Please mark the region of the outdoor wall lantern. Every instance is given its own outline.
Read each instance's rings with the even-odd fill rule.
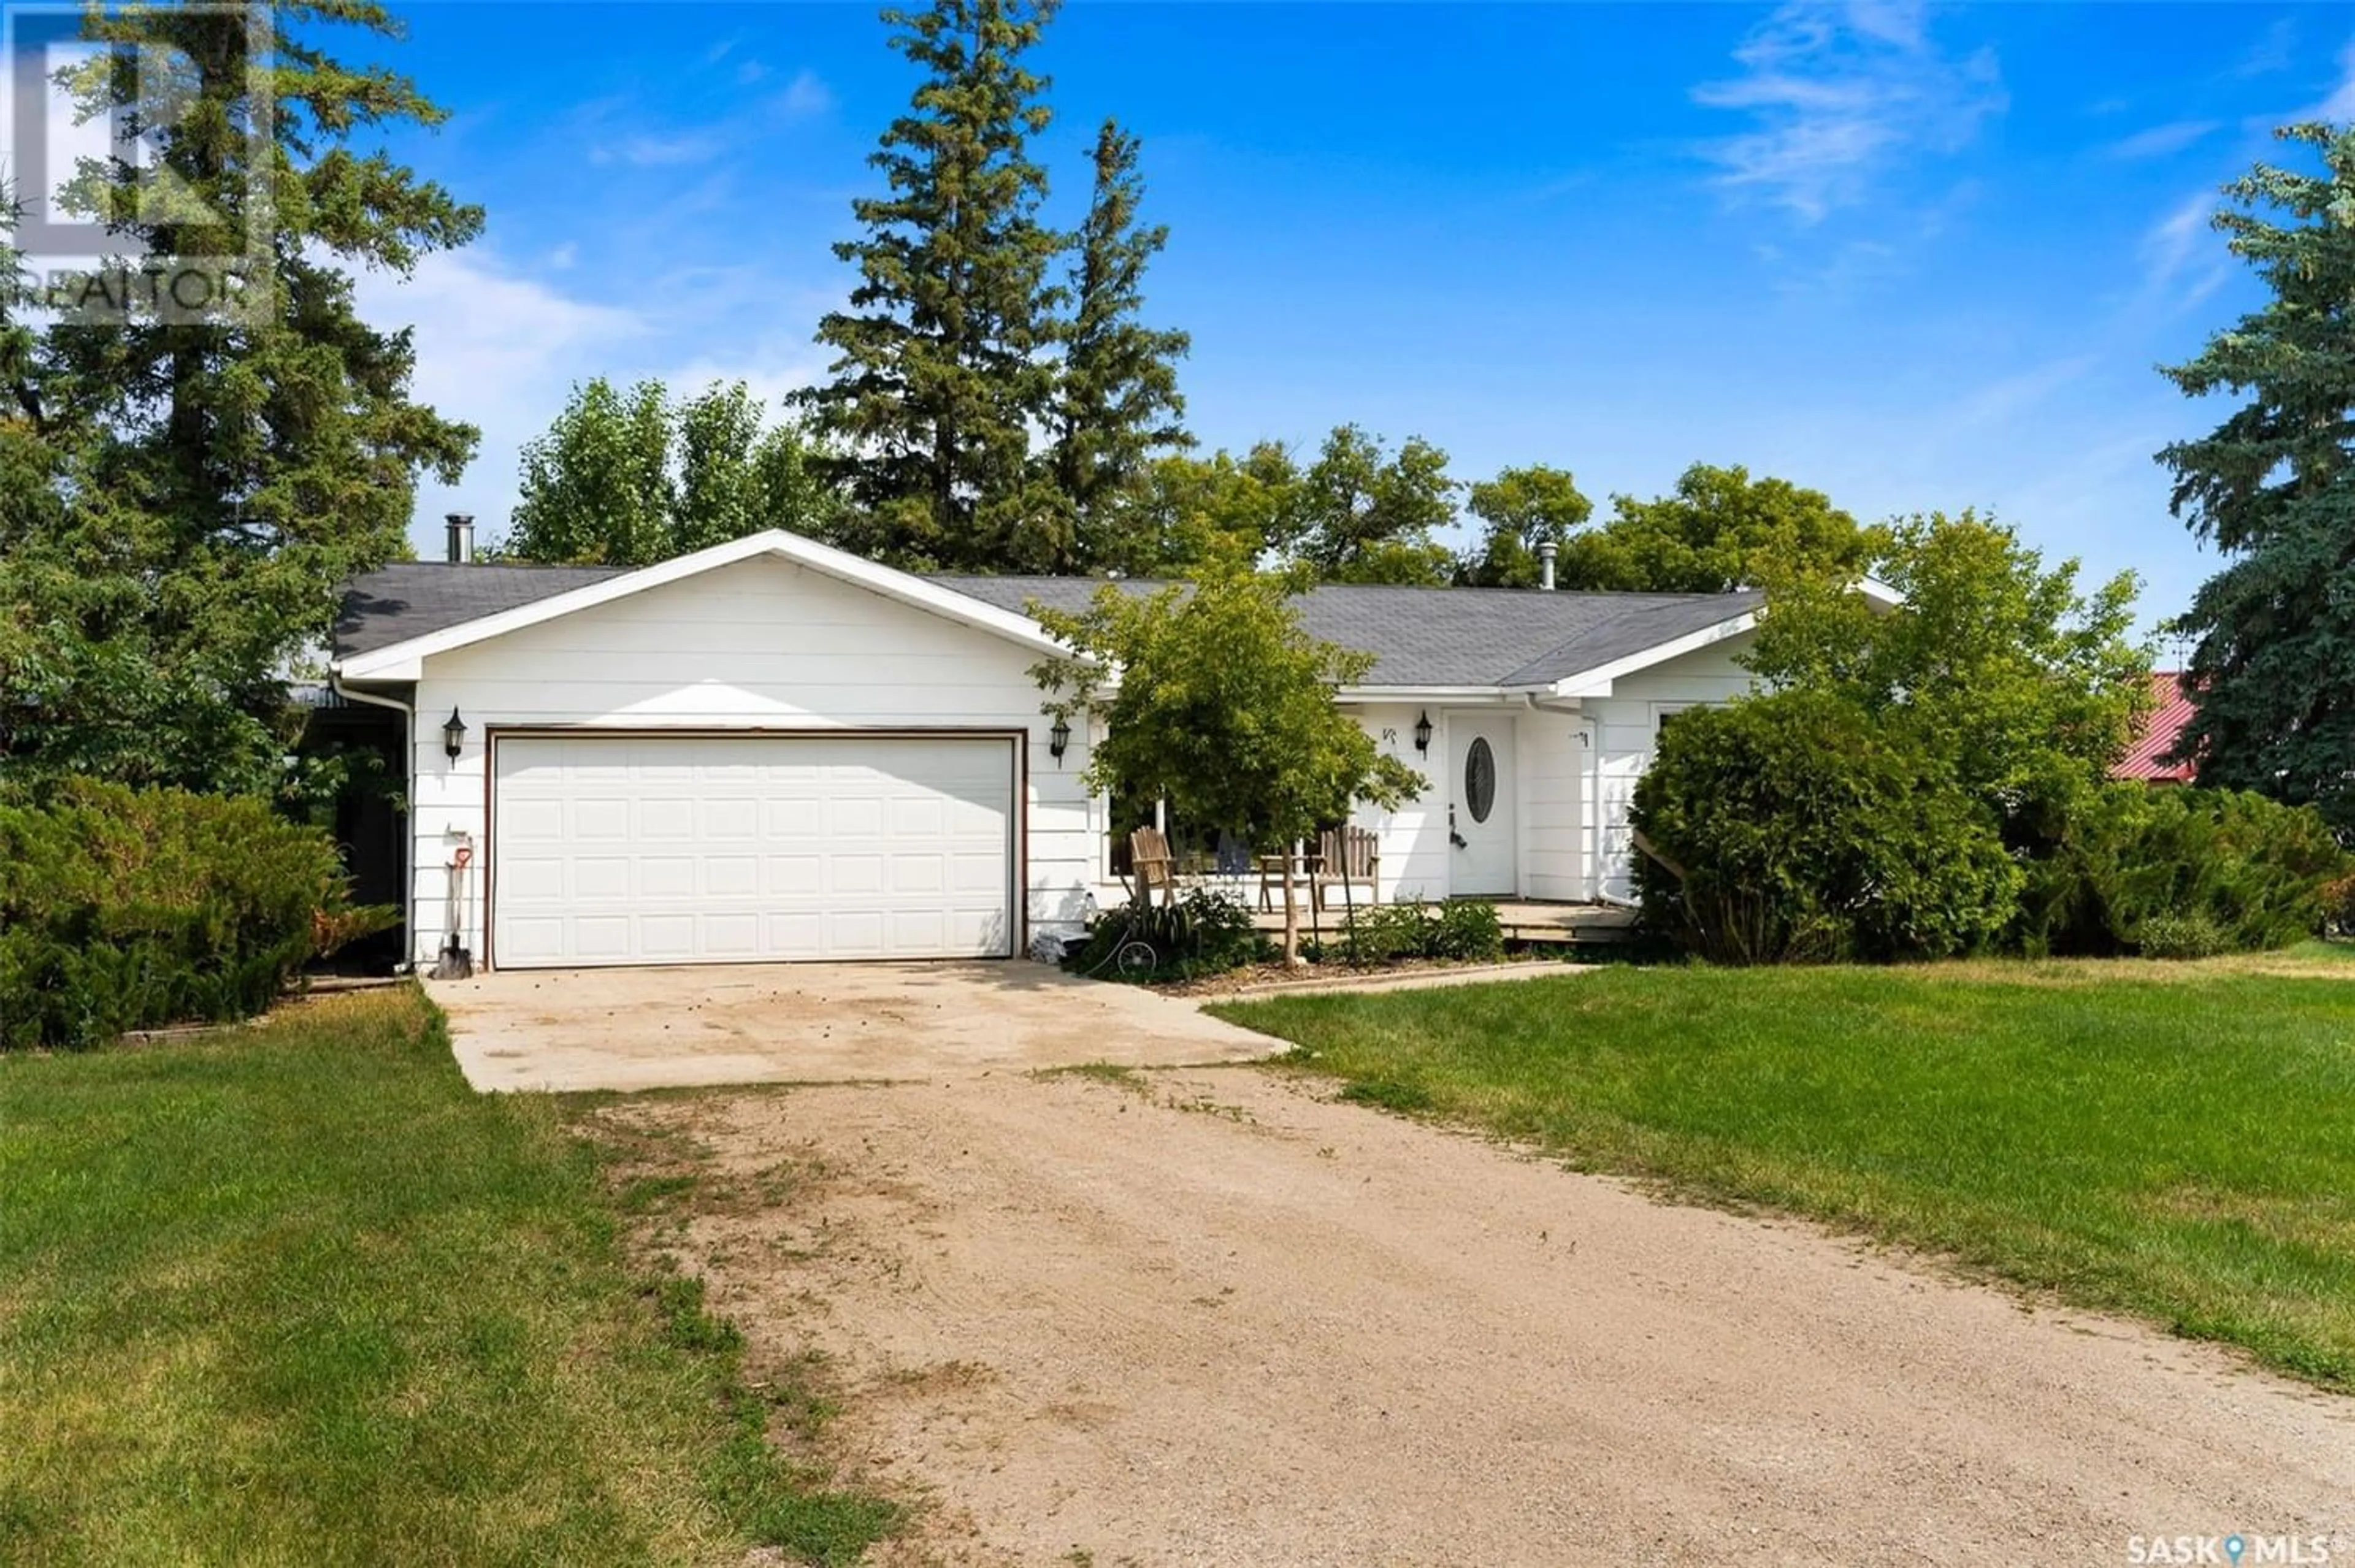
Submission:
[[[1414,741],[1418,752],[1427,756],[1433,734],[1433,726],[1426,710],[1421,713],[1413,731]]]
[[[1071,739],[1071,730],[1066,718],[1058,716],[1050,731],[1050,754],[1059,763],[1064,758]]]
[[[458,709],[453,705],[450,718],[442,727],[446,755],[454,762],[461,754],[467,728],[461,717]]]

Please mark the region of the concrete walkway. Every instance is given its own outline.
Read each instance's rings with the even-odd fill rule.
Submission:
[[[455,1055],[470,1083],[481,1090],[638,1090],[751,1083],[924,1080],[1093,1062],[1147,1067],[1238,1061],[1272,1054],[1281,1043],[1202,1015],[1193,1004],[1124,985],[1085,981],[1025,960],[996,963],[814,964],[496,972],[468,981],[428,983],[431,996],[449,1015]]]

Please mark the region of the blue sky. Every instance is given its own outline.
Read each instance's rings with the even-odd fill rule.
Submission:
[[[2147,622],[2178,610],[2209,565],[2170,517],[2154,450],[2219,415],[2184,401],[2151,368],[2185,356],[2257,296],[2204,221],[2218,185],[2268,152],[2272,125],[2314,112],[2355,119],[2355,15],[2341,5],[1445,5],[1075,4],[1038,51],[1059,117],[1039,151],[1054,177],[1053,217],[1070,221],[1085,195],[1084,145],[1107,114],[1143,135],[1150,210],[1173,234],[1149,281],[1151,318],[1190,330],[1189,421],[1207,445],[1313,442],[1337,421],[1437,442],[1467,480],[1518,462],[1567,465],[1591,495],[1660,493],[1689,462],[1735,463],[1825,489],[1856,514],[1990,507],[2051,555],[2143,574]],[[418,546],[434,551],[442,511],[470,509],[496,534],[513,502],[517,449],[585,376],[743,379],[772,398],[824,373],[811,327],[849,286],[829,246],[852,232],[848,201],[870,185],[864,161],[914,80],[865,5],[462,4],[409,8],[410,39],[381,52],[453,112],[445,127],[397,140],[400,155],[489,212],[482,242],[362,290],[374,320],[415,325],[422,395],[485,432],[465,480],[421,496]]]

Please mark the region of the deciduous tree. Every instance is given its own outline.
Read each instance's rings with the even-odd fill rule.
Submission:
[[[1446,475],[1446,453],[1414,436],[1391,452],[1355,424],[1334,429],[1295,487],[1291,503],[1279,517],[1270,543],[1325,581],[1436,585],[1449,581],[1455,560],[1433,536],[1453,521],[1456,482]]]
[[[1457,564],[1457,581],[1471,586],[1526,588],[1537,586],[1542,577],[1538,548],[1546,542],[1563,549],[1590,517],[1593,503],[1579,490],[1570,471],[1540,464],[1502,470],[1492,479],[1470,485],[1467,509],[1486,526],[1480,540]]]
[[[1380,752],[1370,735],[1335,704],[1336,688],[1363,677],[1371,656],[1313,638],[1303,630],[1289,594],[1298,582],[1220,567],[1188,586],[1170,586],[1146,596],[1108,586],[1082,613],[1034,609],[1041,622],[1076,651],[1034,670],[1055,714],[1095,719],[1108,729],[1092,749],[1085,781],[1092,792],[1165,799],[1180,819],[1230,829],[1263,850],[1281,851],[1346,817],[1359,803],[1391,808],[1419,793],[1424,781],[1402,763]],[[1286,878],[1284,951],[1288,963],[1298,960],[1298,911]]]
[[[1833,693],[1870,715],[1904,716],[1966,790],[1993,808],[2016,847],[2036,837],[2123,752],[2149,701],[2149,650],[2130,639],[2137,581],[2130,571],[2081,593],[2075,560],[2050,567],[2007,526],[1966,512],[1951,518],[1936,514],[1899,520],[1889,528],[1874,572],[1905,597],[1894,609],[1880,605],[1833,577],[1800,578],[1782,585],[1771,599],[1748,665],[1774,688]]]
[[[494,548],[499,556],[527,561],[642,566],[774,527],[836,542],[846,528],[837,495],[805,433],[790,418],[764,430],[764,407],[742,383],[715,384],[678,403],[657,380],[641,381],[623,393],[600,377],[578,388],[548,432],[525,445],[519,496],[508,535]]]
[[[1820,577],[1846,584],[1863,571],[1878,539],[1821,493],[1772,476],[1753,480],[1745,467],[1694,464],[1679,476],[1672,494],[1646,501],[1625,496],[1613,496],[1614,516],[1601,527],[1577,531],[1565,541],[1557,579],[1564,588],[1618,592],[1720,592],[1741,587],[1774,585],[1795,577]]]
[[[601,376],[578,388],[546,433],[527,443],[522,451],[519,496],[500,551],[523,561],[644,565],[677,553],[674,519],[679,500],[671,472],[673,422],[666,390],[658,381],[643,380],[623,392]]]

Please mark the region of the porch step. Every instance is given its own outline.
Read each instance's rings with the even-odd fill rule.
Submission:
[[[1628,941],[1636,921],[1636,910],[1615,905],[1498,900],[1494,901],[1506,941],[1527,944],[1582,944]],[[1347,915],[1341,908],[1330,908],[1313,913],[1304,905],[1298,915],[1302,933],[1320,932],[1328,936],[1343,929]],[[1254,927],[1263,932],[1281,933],[1284,922],[1281,909],[1252,912]],[[1369,906],[1360,905],[1358,912],[1363,914]]]

